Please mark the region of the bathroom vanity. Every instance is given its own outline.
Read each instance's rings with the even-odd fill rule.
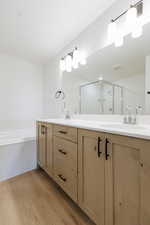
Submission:
[[[48,174],[78,205],[97,225],[150,225],[150,160],[150,134],[148,130],[136,127],[129,129],[126,125],[122,131],[118,129],[119,125],[113,125],[111,129],[104,124],[101,125],[95,122],[64,120],[42,120],[37,122],[38,163]]]

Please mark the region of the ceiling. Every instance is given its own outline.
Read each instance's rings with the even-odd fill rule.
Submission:
[[[82,31],[108,8],[115,0],[0,0],[0,51],[5,53],[18,56],[34,62],[40,63],[44,63],[59,52],[63,48],[79,35],[78,34]]]

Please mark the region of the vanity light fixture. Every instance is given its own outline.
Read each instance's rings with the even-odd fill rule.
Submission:
[[[131,35],[133,38],[137,38],[141,36],[143,32],[142,23],[141,25],[141,20],[140,15],[138,18],[138,12],[137,7],[131,5],[129,11],[128,9],[127,16],[126,25],[131,33]],[[139,5],[140,4],[136,5],[139,6]]]
[[[139,38],[143,33],[143,28],[141,22],[141,18],[137,18],[136,22],[135,23],[134,27],[132,31],[132,38]]]
[[[132,31],[134,28],[136,22],[137,16],[137,11],[136,7],[135,7],[131,5],[129,10],[127,11],[126,18],[126,26],[130,33],[131,31],[132,33]]]
[[[121,31],[117,29],[117,25],[116,21],[112,20],[111,21],[108,27],[108,33],[109,43],[110,43],[114,42],[116,47],[120,47],[122,46],[124,42],[124,38],[122,33]]]
[[[79,52],[77,48],[78,47],[76,47],[73,53],[72,65],[74,69],[77,69],[79,66]]]
[[[63,57],[60,61],[60,69],[61,71],[65,71],[66,69],[66,63],[64,58]]]
[[[115,19],[111,20],[110,24],[108,26],[108,39],[110,43],[115,43],[115,46],[118,47],[122,46],[124,41],[124,33],[117,28],[117,24],[116,21],[118,21],[122,16],[126,15],[125,28],[126,26],[127,33],[131,33],[131,35],[133,38],[137,38],[141,36],[143,31],[142,25],[141,22],[141,18],[140,18],[143,13],[143,0],[141,0],[136,3],[137,4],[131,5],[129,9],[125,11],[117,17]]]
[[[69,54],[68,54],[65,59],[66,69],[67,72],[71,72],[72,70],[72,61],[73,63],[72,56]]]
[[[79,67],[79,63],[81,65],[86,65],[87,61],[86,62],[86,57],[84,53],[85,52],[80,52],[76,46],[75,49],[71,52],[69,53],[64,57],[60,60],[60,69],[63,73],[63,71],[71,72],[73,68],[76,69]]]

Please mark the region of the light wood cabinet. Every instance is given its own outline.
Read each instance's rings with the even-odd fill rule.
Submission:
[[[118,137],[114,135],[112,139],[112,160],[112,168],[113,192],[113,202],[115,203],[114,210],[114,215],[115,225],[121,224],[125,225],[127,224],[132,225],[136,224],[141,225],[146,225],[150,224],[150,194],[148,190],[150,190],[150,141],[146,140],[124,137]]]
[[[65,139],[76,143],[77,141],[77,128],[75,128],[67,126],[54,125],[54,135]]]
[[[103,153],[104,137],[100,133],[83,130],[79,130],[78,133],[78,147],[79,145],[78,160],[79,164],[78,165],[78,197],[80,207],[93,219],[96,224],[100,225],[104,225],[104,214],[105,198],[104,175],[105,177],[104,170],[104,165],[105,161],[103,156],[104,152]]]
[[[75,201],[77,201],[77,144],[59,137],[54,136],[54,146],[53,144],[54,150],[54,179],[70,197]]]
[[[141,153],[141,187],[140,186],[141,190],[141,224],[139,225],[149,225],[150,223],[150,146],[149,141],[144,141],[140,144],[143,146]]]
[[[71,142],[58,137],[54,136],[53,142],[54,154],[54,167],[57,167],[57,161],[61,161],[61,163],[63,164],[63,168],[64,166],[71,169],[71,171],[77,172],[77,144]]]
[[[150,195],[147,190],[150,190],[150,141],[122,136],[109,134],[105,133],[82,130],[78,130],[78,134],[79,154],[78,152],[79,172],[78,188],[79,194],[79,205],[93,220],[98,225],[146,225],[150,224]],[[100,158],[98,154],[99,150],[101,153]],[[101,140],[100,145],[99,140]]]
[[[78,166],[77,156],[78,152],[77,151],[77,128],[69,127],[64,126],[54,125],[47,123],[38,122],[37,125],[37,131],[38,136],[37,140],[38,146],[38,163],[55,181],[76,203],[77,201],[77,164]]]
[[[136,139],[114,135],[107,135],[107,149],[108,157],[105,161],[105,185],[106,189],[105,196],[105,206],[106,216],[105,221],[106,225],[141,225],[141,185],[142,181],[141,178],[141,174],[143,169],[143,165],[141,157],[142,153],[143,146],[141,146],[141,142]]]
[[[49,175],[52,175],[53,173],[53,152],[52,137],[53,139],[52,132],[52,126],[51,124],[43,123],[38,122],[37,125],[37,131],[38,135],[37,142],[38,146],[37,147],[38,153],[37,158],[38,156],[38,163],[42,168],[46,170]]]
[[[46,167],[47,173],[51,176],[53,176],[53,128],[51,124],[47,124],[46,127]]]
[[[37,124],[38,136],[38,141],[37,139],[38,144],[37,148],[38,150],[37,155],[38,159],[38,163],[42,168],[46,168],[46,125],[43,123],[39,123]]]
[[[150,141],[141,139],[99,132],[52,124],[39,122],[37,127],[38,133],[38,163],[62,188],[97,225],[150,225]]]

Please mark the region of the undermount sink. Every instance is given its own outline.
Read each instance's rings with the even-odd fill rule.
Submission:
[[[101,126],[109,129],[123,129],[138,130],[142,130],[140,129],[144,130],[143,129],[145,130],[150,129],[149,127],[142,126],[138,125],[126,124],[104,124]]]

